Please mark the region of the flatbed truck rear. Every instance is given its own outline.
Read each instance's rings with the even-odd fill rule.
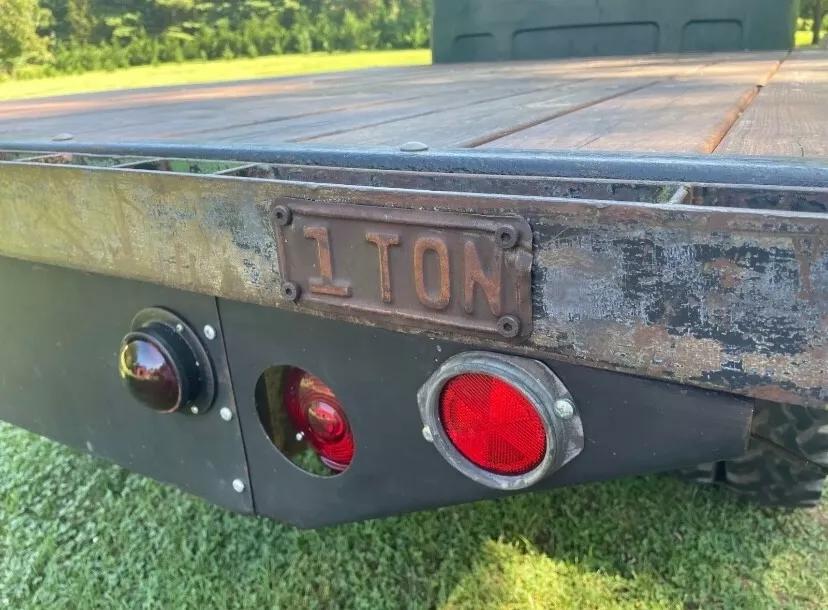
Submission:
[[[819,502],[828,463],[826,346],[828,341],[828,52],[765,51],[441,65],[0,103],[0,375],[0,418],[236,510],[314,527],[661,470],[732,488],[770,505],[807,506]]]

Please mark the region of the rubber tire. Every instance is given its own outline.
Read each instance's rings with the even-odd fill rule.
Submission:
[[[673,473],[683,480],[698,484],[717,484],[747,496],[761,505],[777,507],[813,507],[820,503],[828,470],[828,410],[824,410],[757,400],[751,425],[751,436],[746,454],[737,459],[683,469]]]

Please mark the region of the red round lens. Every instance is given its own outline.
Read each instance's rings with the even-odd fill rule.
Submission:
[[[543,421],[535,408],[525,396],[513,386],[493,376],[475,373],[466,373],[452,378],[443,387],[440,398],[439,415],[444,430],[450,441],[465,458],[482,469],[499,475],[514,475],[525,474],[538,466],[546,455],[547,439]]]
[[[288,371],[285,390],[285,405],[289,416],[295,428],[300,431],[325,464],[333,470],[344,471],[352,461],[354,449],[353,435],[344,412],[338,400],[330,388],[316,377],[299,369],[293,368]]]
[[[130,393],[138,400],[158,412],[170,412],[179,407],[181,400],[181,382],[173,365],[156,345],[150,341],[142,339],[135,339],[126,343],[121,350],[119,361],[119,372]]]

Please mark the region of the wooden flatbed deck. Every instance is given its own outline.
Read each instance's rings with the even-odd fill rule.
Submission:
[[[286,143],[332,146],[397,147],[406,141],[422,141],[432,148],[467,147],[718,153],[818,157],[828,156],[828,51],[796,51],[792,52],[664,56],[397,68],[230,83],[102,93],[0,103],[0,141],[50,141],[56,134],[71,133],[76,141],[276,145]]]

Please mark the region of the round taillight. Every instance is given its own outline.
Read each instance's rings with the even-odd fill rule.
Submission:
[[[142,336],[129,339],[122,345],[119,361],[119,373],[127,388],[137,400],[154,410],[161,412],[172,412],[179,408],[186,392],[182,385],[186,383],[186,377],[182,377],[179,367],[171,355],[151,338]]]
[[[443,386],[439,403],[440,422],[449,440],[464,457],[477,466],[492,473],[503,475],[515,475],[524,474],[536,468],[541,462],[546,452],[547,442],[544,422],[531,402],[517,389],[501,379],[490,375],[475,373],[465,373],[452,378]]]
[[[344,471],[351,463],[354,451],[354,439],[346,415],[333,391],[323,382],[316,377],[298,368],[291,368],[287,373],[284,394],[284,405],[293,425],[307,442],[311,445],[325,465],[338,472]]]
[[[577,456],[583,449],[583,427],[573,399],[560,379],[543,363],[529,359],[483,352],[466,352],[447,359],[417,392],[418,403],[423,423],[423,435],[440,453],[449,464],[474,481],[496,489],[513,490],[525,488],[538,482]]]
[[[215,392],[215,380],[209,356],[196,335],[186,322],[171,312],[160,308],[148,308],[138,313],[133,320],[131,331],[122,339],[118,359],[118,372],[128,391],[140,403],[159,413],[181,412],[196,415],[206,412],[211,406]]]

